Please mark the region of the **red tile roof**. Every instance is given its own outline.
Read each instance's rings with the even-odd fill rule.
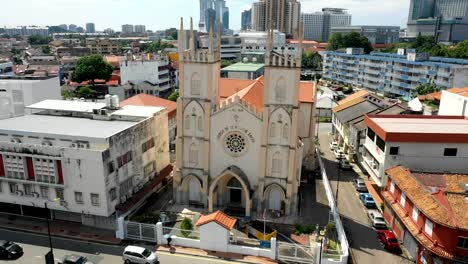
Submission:
[[[177,105],[175,102],[158,97],[152,95],[144,94],[139,94],[125,100],[121,102],[120,101],[120,106],[130,105],[143,106],[164,107],[167,109],[168,113],[168,117],[169,119],[177,117],[176,116],[176,111]]]
[[[200,226],[211,222],[215,222],[225,228],[229,230],[232,230],[236,222],[238,220],[227,215],[220,211],[216,212],[208,215],[205,215],[201,216],[196,224],[196,226]]]
[[[369,91],[365,90],[361,90],[359,91],[354,93],[339,101],[338,100],[338,105],[341,105],[351,101],[357,98],[361,98],[369,94]]]
[[[263,100],[264,88],[265,84],[263,75],[255,80],[230,79],[224,78],[220,79],[219,95],[221,100],[226,99],[232,98],[233,101],[235,96],[239,96],[241,100],[244,99],[248,103],[256,107],[257,111],[261,111],[263,107]],[[311,82],[300,82],[299,87],[298,86],[299,91],[298,95],[300,103],[313,103],[315,96],[315,84]]]
[[[446,91],[453,93],[466,97],[468,97],[468,87],[463,87],[465,88],[455,88],[449,89]]]

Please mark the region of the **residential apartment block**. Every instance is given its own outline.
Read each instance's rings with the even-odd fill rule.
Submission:
[[[121,53],[121,49],[117,41],[112,40],[108,39],[101,39],[97,38],[99,39],[87,39],[86,42],[86,47],[90,49],[92,54],[99,54],[103,55],[114,54],[119,54]]]
[[[468,219],[466,197],[468,190],[468,174],[460,174],[420,172],[397,166],[386,170],[388,178],[385,190],[382,192],[384,200],[384,218],[390,227],[417,264],[441,264],[464,263],[468,262]]]
[[[56,76],[43,76],[45,77],[37,76],[0,76],[0,120],[23,115],[29,113],[24,107],[47,99],[61,99],[61,90],[59,78]]]
[[[14,36],[18,35],[23,36],[29,36],[34,35],[47,36],[49,35],[49,31],[48,27],[27,26],[20,26],[16,27],[4,28],[4,33],[10,36]]]
[[[461,116],[434,116],[412,115],[369,115],[364,118],[367,129],[361,164],[370,176],[378,186],[384,187],[387,182],[385,170],[394,166],[401,165],[416,171],[427,171],[445,173],[459,173],[468,174],[467,162],[468,158],[468,119]]]
[[[324,52],[323,67],[323,77],[330,80],[345,84],[364,88],[391,97],[404,97],[411,100],[416,94],[416,88],[422,83],[434,82],[435,84],[443,89],[448,89],[454,87],[463,87],[468,86],[468,60],[438,57],[429,57],[425,54],[421,54],[410,51],[405,55],[405,50],[399,50],[398,54],[374,52],[367,54],[363,54],[362,49],[356,49],[348,48],[346,53],[343,52],[331,51]]]
[[[331,26],[331,34],[335,33],[348,34],[355,32],[359,33],[364,36],[368,38],[369,42],[374,45],[377,44],[391,44],[399,42],[400,27],[396,26],[376,26],[364,25],[360,26],[354,25],[350,25],[346,26]]]
[[[252,28],[257,31],[266,31],[269,27],[270,20],[273,28],[290,36],[297,37],[297,33],[299,32],[301,13],[301,5],[300,1],[294,0],[260,0],[257,2],[253,3],[252,10]]]
[[[0,120],[0,211],[8,213],[38,217],[42,217],[48,212],[43,209],[45,201],[52,212],[53,218],[109,229],[116,229],[116,208],[155,180],[157,176],[169,163],[169,145],[168,140],[167,113],[164,108],[131,106],[117,107],[119,101],[109,96],[104,103],[97,103],[77,101],[47,100],[29,106],[36,114]],[[52,202],[56,198],[60,198],[59,202]]]

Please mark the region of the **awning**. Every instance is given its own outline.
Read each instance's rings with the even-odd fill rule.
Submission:
[[[383,200],[379,190],[379,186],[373,182],[371,181],[365,181],[365,184],[368,190],[368,191],[372,196],[376,204],[378,209],[382,208]]]

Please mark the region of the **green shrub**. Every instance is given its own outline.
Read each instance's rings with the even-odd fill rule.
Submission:
[[[138,222],[140,223],[155,224],[159,222],[160,220],[160,216],[158,213],[154,212],[150,212],[143,215],[135,216],[130,219],[132,221]]]
[[[190,234],[193,229],[193,224],[191,219],[186,217],[182,220],[181,225],[182,232],[181,230],[181,232],[184,237],[189,237]]]

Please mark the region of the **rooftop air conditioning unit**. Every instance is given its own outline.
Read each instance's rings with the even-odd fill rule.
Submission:
[[[13,138],[12,140],[11,138],[11,142],[14,143],[21,143],[21,140],[17,138]]]
[[[72,148],[76,148],[79,146],[75,143],[73,143],[69,146]]]
[[[69,204],[67,202],[62,200],[61,202],[60,200],[60,205],[65,207]]]
[[[32,195],[34,198],[38,198],[39,197],[39,193],[35,192],[33,192]]]
[[[23,191],[18,190],[14,193],[18,196],[23,196],[24,195]]]
[[[52,143],[49,141],[45,141],[41,144],[44,146],[52,146]]]

